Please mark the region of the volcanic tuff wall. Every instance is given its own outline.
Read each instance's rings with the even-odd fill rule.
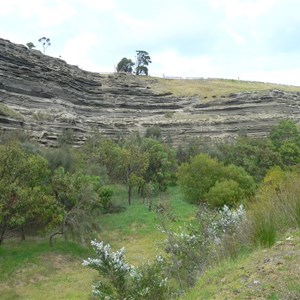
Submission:
[[[58,136],[66,129],[71,129],[75,132],[76,144],[81,144],[95,128],[107,136],[115,136],[119,134],[126,134],[134,131],[145,132],[146,128],[156,125],[160,126],[164,138],[171,138],[176,145],[186,138],[195,137],[212,140],[222,138],[230,138],[236,136],[240,130],[244,130],[250,134],[265,135],[274,124],[281,118],[289,117],[298,121],[300,117],[300,93],[289,93],[276,90],[265,92],[246,92],[225,96],[203,104],[198,97],[175,97],[168,93],[158,94],[152,88],[151,83],[155,82],[156,78],[142,78],[125,74],[103,75],[82,70],[76,66],[70,65],[63,60],[47,56],[36,50],[29,50],[25,46],[12,43],[6,40],[0,39],[0,129],[3,131],[23,129],[41,143],[48,145],[55,145]]]

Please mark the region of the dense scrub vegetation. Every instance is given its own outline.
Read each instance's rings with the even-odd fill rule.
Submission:
[[[149,215],[154,214],[161,233],[165,238],[161,246],[162,251],[154,261],[134,266],[125,261],[124,249],[113,251],[110,245],[101,241],[92,242],[97,257],[85,260],[84,264],[98,271],[101,279],[93,288],[93,294],[102,299],[157,299],[176,298],[196,283],[198,277],[208,268],[225,257],[236,257],[241,253],[251,251],[257,247],[271,247],[288,228],[300,227],[299,167],[300,157],[300,133],[298,127],[290,120],[282,120],[266,138],[253,138],[242,135],[233,143],[212,145],[204,147],[198,140],[193,140],[174,149],[162,142],[159,128],[150,128],[144,137],[134,135],[114,142],[95,133],[81,148],[72,148],[72,133],[67,131],[59,138],[59,148],[45,149],[28,140],[25,135],[15,137],[4,135],[0,138],[0,244],[9,239],[19,237],[22,241],[28,236],[47,236],[51,246],[55,247],[58,234],[86,245],[103,231],[102,224],[107,215],[114,214],[115,218],[135,203],[137,195],[141,200],[139,204],[147,209]],[[197,213],[190,217],[188,224],[180,222],[172,209],[172,199],[168,202],[161,200],[169,187],[178,184],[185,200],[193,205]],[[114,202],[117,185],[126,188],[121,197],[126,199],[127,205]]]
[[[100,229],[93,220],[97,220],[97,214],[103,214],[124,209],[113,206],[111,201],[112,191],[108,185],[115,184],[124,184],[127,188],[128,205],[131,205],[132,189],[136,188],[151,209],[151,202],[152,194],[161,191],[165,191],[170,183],[174,181],[176,170],[175,152],[166,145],[154,139],[134,136],[125,141],[114,142],[96,135],[92,137],[81,149],[74,149],[71,145],[72,134],[66,131],[59,140],[59,147],[55,149],[44,149],[24,138],[20,140],[3,136],[0,148],[1,199],[0,224],[0,244],[11,235],[15,236],[19,232],[25,240],[26,231],[30,229],[30,235],[40,231],[54,231],[50,236],[50,245],[55,235],[59,234],[88,239],[92,237],[86,234],[96,232]]]

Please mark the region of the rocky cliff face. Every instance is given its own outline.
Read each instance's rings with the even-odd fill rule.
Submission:
[[[58,137],[65,129],[72,129],[75,135],[76,144],[81,144],[93,130],[99,130],[103,135],[112,136],[138,131],[144,133],[149,126],[160,125],[164,139],[171,138],[176,145],[186,138],[195,137],[211,140],[222,138],[231,138],[237,135],[239,131],[243,130],[250,134],[263,135],[281,118],[288,117],[298,121],[300,117],[300,94],[275,90],[264,92],[248,92],[226,95],[208,102],[203,102],[199,96],[189,97],[176,97],[169,93],[156,93],[152,86],[155,78],[142,78],[131,75],[122,74],[106,75],[84,71],[76,66],[69,65],[63,60],[47,56],[36,50],[29,50],[25,46],[14,44],[6,40],[0,39],[0,130],[5,131],[23,129],[42,144],[54,146]]]

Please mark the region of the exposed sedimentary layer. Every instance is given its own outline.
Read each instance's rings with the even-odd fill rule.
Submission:
[[[171,138],[175,144],[181,143],[184,139],[191,137],[198,137],[208,140],[234,137],[242,130],[250,134],[265,135],[279,119],[288,117],[298,121],[300,117],[300,94],[275,90],[263,92],[244,92],[230,95],[207,102],[202,101],[200,97],[175,97],[168,93],[157,94],[152,88],[150,80],[144,80],[136,76],[125,74],[102,75],[82,70],[76,66],[70,65],[60,59],[47,56],[36,50],[29,50],[25,46],[12,43],[6,40],[0,39],[0,106],[0,130],[5,131],[23,129],[42,144],[54,146],[57,138],[65,129],[72,129],[75,136],[75,144],[82,144],[89,134],[96,129],[106,136],[116,136],[122,133],[127,134],[134,131],[145,132],[147,128],[156,125],[160,126],[164,138]]]

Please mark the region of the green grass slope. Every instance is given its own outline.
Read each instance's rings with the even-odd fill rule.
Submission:
[[[95,274],[81,265],[81,257],[85,257],[89,255],[89,250],[70,242],[61,241],[57,242],[54,248],[50,249],[47,240],[30,239],[21,243],[17,242],[8,242],[0,248],[0,299],[88,299],[90,292],[90,286]]]
[[[261,92],[275,89],[290,92],[300,92],[300,86],[293,86],[278,84],[260,82],[236,80],[222,79],[171,79],[147,77],[139,77],[139,80],[145,80],[153,90],[155,93],[171,93],[175,96],[198,96],[202,99],[210,100],[216,97],[227,96],[232,93],[244,92],[245,91],[252,92],[256,91]]]
[[[228,260],[213,268],[208,270],[201,278],[196,285],[182,300],[210,299],[223,300],[239,299],[243,300],[248,299],[293,300],[300,299],[300,230],[296,231],[291,231],[280,240],[271,249],[260,249],[247,255],[242,256],[235,260]]]
[[[91,286],[97,277],[97,272],[82,266],[82,259],[95,256],[93,252],[89,247],[79,246],[72,242],[56,238],[54,247],[50,249],[47,238],[29,238],[24,242],[8,240],[0,248],[0,298],[5,300],[12,299],[91,299]],[[216,266],[207,270],[194,287],[181,300],[204,299],[215,299],[219,300],[228,299],[268,299],[273,300],[286,299],[300,299],[300,230],[291,230],[270,249],[259,249],[253,252],[241,255],[237,259],[222,261]],[[133,204],[122,213],[104,215],[99,219],[102,229],[97,238],[110,243],[115,250],[124,246],[126,250],[126,259],[132,264],[137,265],[149,258],[153,258],[156,254],[163,252],[158,243],[165,237],[157,229],[158,221],[156,213],[148,210],[138,197],[134,197]],[[164,203],[172,212],[176,219],[175,226],[179,226],[190,221],[198,208],[183,201],[181,191],[176,187],[169,190],[169,192],[156,198],[155,202]],[[115,187],[114,202],[125,206],[127,200],[124,186]]]
[[[82,266],[82,261],[88,257],[94,257],[94,253],[90,247],[79,246],[72,242],[65,241],[61,238],[56,238],[53,249],[49,248],[48,239],[29,238],[24,242],[8,240],[0,247],[0,300],[17,299],[27,299],[31,300],[42,299],[91,299],[91,286],[97,277],[97,272]],[[102,229],[98,235],[98,240],[103,240],[110,243],[115,250],[124,246],[126,250],[126,259],[132,264],[137,265],[146,260],[154,258],[156,254],[164,252],[159,247],[159,243],[164,237],[157,228],[158,220],[155,211],[150,211],[135,194],[131,206],[121,213],[104,215],[99,219]],[[154,198],[155,203],[165,203],[177,218],[176,227],[188,221],[196,212],[197,207],[183,201],[180,190],[176,187],[170,189],[167,193]],[[126,188],[122,186],[115,186],[114,202],[127,207]]]

